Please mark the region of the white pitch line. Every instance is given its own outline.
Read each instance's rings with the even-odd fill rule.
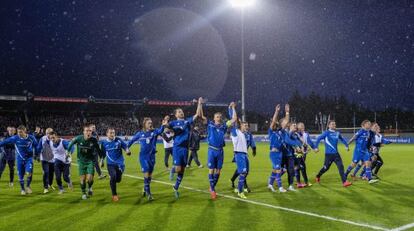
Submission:
[[[342,219],[318,214],[304,211],[288,208],[259,202],[246,199],[242,199],[238,197],[218,193],[217,195],[221,196],[225,198],[231,199],[243,202],[262,206],[275,209],[291,212],[309,216],[316,217],[328,220],[345,223],[357,226],[374,229],[375,230],[389,230],[389,229],[378,226],[371,225],[367,224],[354,222],[349,220]],[[180,188],[184,188],[188,190],[209,194],[209,192],[207,191],[186,186],[180,186]],[[152,182],[154,182],[166,185],[173,186],[173,184],[167,182],[156,180],[152,180]],[[122,174],[125,176],[132,178],[143,180],[145,178],[127,174]]]
[[[390,230],[393,231],[401,231],[409,229],[414,227],[414,223],[409,223],[411,224],[407,224]]]
[[[289,208],[273,205],[241,198],[224,194],[218,193],[216,194],[225,198],[231,199],[243,202],[262,206],[275,209],[280,210],[296,213],[309,216],[320,218],[333,221],[340,222],[352,225],[357,226],[378,230],[390,231],[390,229],[378,226],[370,225],[371,224],[360,223],[348,220],[318,214],[310,212],[303,211]],[[193,191],[209,194],[210,192],[199,189],[186,186],[180,186],[180,188],[184,188],[188,190]],[[414,223],[399,227],[393,230],[397,231],[401,231],[409,228],[414,227]],[[174,184],[167,182],[156,180],[152,180],[152,182],[158,183],[170,186],[174,186]],[[143,177],[136,176],[128,174],[122,174],[124,176],[136,179],[144,180]],[[109,172],[106,170],[102,169],[103,172]],[[78,165],[73,163],[72,163],[72,165]]]

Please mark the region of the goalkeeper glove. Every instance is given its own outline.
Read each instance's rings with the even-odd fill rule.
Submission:
[[[303,153],[296,153],[294,154],[296,158],[302,158],[303,157]]]

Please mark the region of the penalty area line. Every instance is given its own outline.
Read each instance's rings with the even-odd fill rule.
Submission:
[[[220,193],[217,193],[217,195],[225,198],[247,203],[261,206],[275,209],[304,215],[323,219],[332,221],[344,223],[356,226],[373,229],[374,230],[382,230],[387,231],[391,229],[378,226],[362,223],[360,223],[344,219],[323,215],[318,214],[295,209],[284,207],[279,206],[265,203],[237,197]],[[207,191],[203,190],[182,185],[179,187],[192,191],[199,192],[207,194],[211,194]],[[405,225],[392,230],[401,231],[409,228],[414,227],[414,223]],[[168,182],[157,180],[152,180],[152,182],[170,186],[174,186],[174,184]],[[144,178],[138,176],[127,174],[122,175],[134,179],[144,180]],[[103,172],[109,172],[106,170],[102,169]],[[72,165],[78,165],[72,163]]]

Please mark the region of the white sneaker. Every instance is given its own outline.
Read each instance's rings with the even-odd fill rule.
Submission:
[[[105,174],[102,174],[98,176],[99,181],[100,180],[103,179],[107,177]]]
[[[58,192],[59,195],[63,194],[64,192],[63,188],[62,190],[61,188]]]
[[[379,182],[379,180],[377,179],[372,179],[368,181],[369,184],[373,184]]]
[[[9,185],[9,187],[14,187],[14,183],[12,182],[10,182]]]
[[[235,191],[233,192],[238,194],[239,193],[238,188],[236,188],[233,190]]]
[[[26,195],[26,191],[25,190],[21,190],[21,195]]]
[[[48,189],[44,189],[43,193],[46,194],[50,191]]]
[[[29,187],[26,188],[26,193],[28,194],[32,194],[32,189]]]
[[[238,196],[243,199],[247,199],[247,198],[244,193],[238,193]]]
[[[280,187],[279,190],[280,193],[284,193],[288,191],[282,187]]]
[[[88,198],[86,194],[83,194],[81,198],[83,199],[81,200],[86,200]]]
[[[197,167],[199,168],[203,168],[205,166],[201,165],[199,166]]]
[[[190,168],[190,165],[186,165],[186,168]]]
[[[270,185],[270,184],[266,187],[272,192],[276,192],[276,191],[273,186],[274,185]]]
[[[290,191],[298,191],[291,185],[290,185],[287,190]]]

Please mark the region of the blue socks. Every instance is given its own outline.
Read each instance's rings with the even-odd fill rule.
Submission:
[[[176,182],[174,187],[177,191],[181,183],[183,177],[183,173],[177,173],[177,177]]]
[[[362,166],[361,164],[358,164],[355,169],[353,175],[356,176],[356,175]]]
[[[353,169],[352,165],[349,165],[345,173],[345,179],[347,177],[352,170]]]
[[[27,187],[30,187],[32,179],[32,176],[27,176]]]
[[[366,168],[364,165],[364,167],[360,174],[360,177],[363,177],[366,173]]]
[[[144,188],[145,192],[149,195],[151,194],[150,189],[150,187],[151,177],[144,177]]]
[[[365,175],[366,173],[366,176],[368,179],[369,180],[373,179],[372,178],[372,176],[371,167],[367,167],[366,170]]]
[[[215,191],[215,182],[213,174],[208,174],[209,181],[210,185],[210,189],[211,191]]]
[[[268,184],[273,186],[274,182],[276,179],[276,174],[278,173],[274,173],[272,170],[271,176],[269,178]]]
[[[214,185],[215,187],[217,183],[219,178],[220,174],[215,174],[213,175],[214,179]]]
[[[239,193],[242,193],[243,191],[244,184],[246,176],[244,174],[240,174],[239,176],[238,189]]]
[[[25,190],[24,183],[24,179],[19,179],[20,187],[21,185],[21,190]]]
[[[281,173],[276,173],[276,179],[278,187],[278,188],[282,187],[282,184]]]

